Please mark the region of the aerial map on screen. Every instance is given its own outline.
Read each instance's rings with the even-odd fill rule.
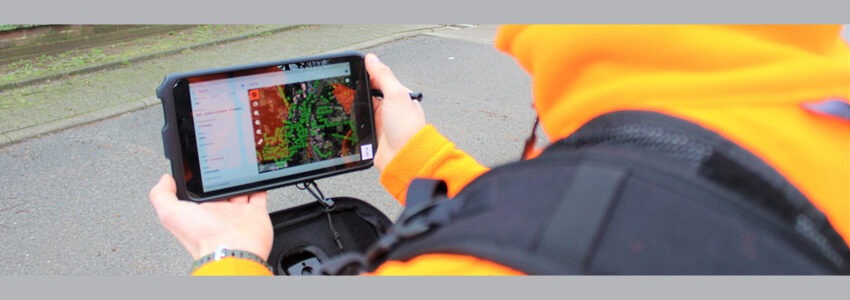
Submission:
[[[348,76],[337,77],[265,87],[248,90],[258,165],[258,171],[261,173],[332,158],[341,157],[357,153],[353,145],[357,145],[357,136],[353,129],[350,115],[355,91],[347,85]]]

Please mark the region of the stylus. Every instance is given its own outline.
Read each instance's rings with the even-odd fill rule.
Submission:
[[[422,101],[424,95],[420,92],[410,92],[409,95],[411,99],[411,100]],[[373,89],[372,91],[371,89],[371,94],[374,98],[375,97],[383,98],[383,94],[382,91]]]

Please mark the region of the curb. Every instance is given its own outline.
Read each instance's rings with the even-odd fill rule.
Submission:
[[[161,101],[157,97],[153,96],[144,99],[133,101],[92,112],[16,130],[0,134],[0,148],[19,142],[47,134],[114,117],[150,107],[161,105]],[[321,54],[337,52],[350,49],[361,49],[373,47],[433,31],[446,26],[436,26],[432,28],[418,29],[391,34],[383,37],[353,44],[347,46],[319,52],[313,54]],[[218,40],[210,43],[200,44],[146,56],[134,58],[133,62],[174,54],[189,49],[219,44],[277,31],[290,30],[297,25],[266,31],[244,36]],[[107,69],[111,66],[123,65],[123,62],[87,68],[88,72]],[[80,70],[66,72],[70,75],[57,76],[55,78],[85,73]]]

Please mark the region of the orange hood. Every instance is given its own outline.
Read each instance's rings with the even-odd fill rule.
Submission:
[[[848,98],[850,91],[850,59],[846,42],[839,38],[841,26],[713,26],[691,25],[509,25],[500,27],[495,47],[515,57],[522,67],[532,75],[535,106],[545,131],[553,140],[565,137],[591,118],[612,110],[633,109],[665,110],[673,106],[710,106],[749,103],[799,102],[818,99],[827,96]]]
[[[850,51],[846,42],[840,36],[841,26],[823,25],[783,25],[773,26],[751,25],[508,25],[500,28],[496,40],[496,47],[514,57],[531,76],[534,105],[544,131],[551,140],[563,139],[595,116],[618,110],[649,110],[676,116],[699,124],[724,136],[760,157],[788,178],[827,216],[842,236],[850,242],[850,121],[815,114],[802,108],[803,103],[830,100],[847,102],[850,97]]]

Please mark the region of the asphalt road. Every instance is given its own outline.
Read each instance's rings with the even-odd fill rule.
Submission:
[[[159,131],[163,123],[161,106],[151,107],[0,148],[0,190],[0,275],[186,275],[192,260],[174,238],[161,227],[147,198],[148,190],[162,174],[169,171],[169,163],[164,157]],[[492,47],[495,26],[479,26],[471,28],[438,30],[360,50],[377,53],[407,87],[425,94],[423,105],[430,123],[485,165],[492,166],[518,159],[535,116],[531,107],[529,78],[512,59]],[[352,196],[368,201],[394,219],[402,209],[380,186],[376,168],[317,181],[326,196]],[[309,194],[292,186],[271,191],[269,209],[273,211],[312,201]],[[198,59],[186,52],[186,60]]]

